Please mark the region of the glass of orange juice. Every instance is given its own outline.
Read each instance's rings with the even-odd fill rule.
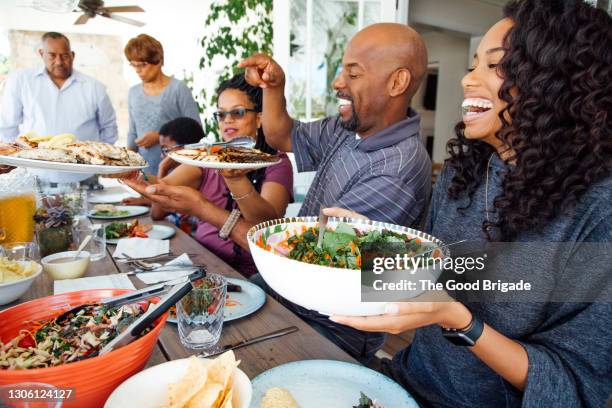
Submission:
[[[33,240],[35,225],[33,217],[36,209],[37,197],[36,183],[35,178],[31,175],[18,169],[10,173],[0,176],[0,244],[16,242],[29,242]]]

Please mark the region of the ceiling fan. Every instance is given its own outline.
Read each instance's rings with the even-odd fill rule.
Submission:
[[[75,22],[75,25],[85,24],[89,19],[100,16],[140,27],[145,25],[145,23],[115,14],[115,13],[136,12],[142,12],[146,11],[137,5],[126,6],[104,7],[104,0],[33,0],[31,5],[38,10],[52,12],[84,12]]]

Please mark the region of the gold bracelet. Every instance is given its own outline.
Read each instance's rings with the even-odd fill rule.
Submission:
[[[248,193],[244,195],[237,197],[230,191],[230,194],[233,200],[235,201],[239,201],[244,199],[251,195],[255,190],[255,189],[256,188],[252,187],[251,191]]]

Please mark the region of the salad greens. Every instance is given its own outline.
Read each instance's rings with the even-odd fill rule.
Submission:
[[[94,216],[117,217],[126,216],[130,215],[130,212],[127,210],[117,210],[113,211],[105,210],[99,210],[93,213]]]
[[[109,223],[111,224],[106,225],[105,229],[106,239],[115,239],[128,236],[129,230],[129,224],[124,222],[115,222],[117,221]]]
[[[366,244],[388,244],[399,243],[404,244],[409,252],[416,254],[426,250],[418,238],[413,238],[385,229],[381,231],[375,230],[363,233],[345,223],[339,223],[335,230],[326,229],[323,239],[322,248],[317,248],[318,228],[310,228],[301,234],[288,237],[287,244],[290,249],[289,258],[300,261],[319,265],[351,269],[361,269],[361,257],[360,246]]]
[[[101,349],[118,335],[126,325],[144,313],[146,308],[138,302],[116,308],[99,305],[94,305],[80,310],[75,314],[70,314],[66,321],[59,322],[54,318],[32,323],[30,328],[20,330],[19,335],[6,343],[0,342],[0,370],[15,370],[50,367],[69,363],[96,356]]]
[[[152,226],[145,224],[140,224],[138,220],[136,220],[132,223],[121,222],[115,221],[105,226],[106,239],[116,239],[124,237],[137,237],[146,238],[148,237],[147,232],[151,230]]]
[[[380,405],[377,404],[373,401],[366,395],[362,392],[360,392],[360,398],[357,406],[353,406],[353,408],[385,408]]]

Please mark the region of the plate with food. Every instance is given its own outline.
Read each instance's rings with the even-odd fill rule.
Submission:
[[[402,300],[420,295],[423,290],[397,291],[393,294],[402,298],[392,300],[388,290],[383,292],[385,301],[362,301],[362,294],[373,289],[362,285],[361,262],[361,249],[363,245],[390,245],[401,244],[407,251],[406,256],[417,256],[425,251],[443,245],[442,241],[423,232],[402,226],[369,220],[330,217],[323,239],[322,249],[317,248],[318,232],[318,217],[293,217],[268,221],[254,226],[248,231],[247,240],[255,263],[264,280],[277,293],[290,301],[308,309],[329,315],[365,316],[383,314],[387,301]],[[430,267],[430,259],[448,257],[448,249],[433,251],[423,257],[424,268],[416,268],[409,278],[417,281],[427,279],[435,282],[441,272],[441,268]]]
[[[418,408],[417,404],[410,394],[394,381],[380,373],[360,365],[345,362],[328,360],[304,360],[285,364],[275,367],[258,375],[252,380],[253,392],[252,406],[260,408],[309,408],[313,407],[340,408],[352,407],[361,408]]]
[[[0,351],[0,386],[28,382],[34,378],[40,382],[51,384],[59,388],[71,388],[75,399],[63,402],[67,408],[84,407],[100,407],[117,386],[144,367],[157,343],[159,333],[163,327],[167,313],[157,319],[148,331],[127,345],[115,349],[103,355],[96,355],[96,350],[116,336],[118,328],[133,318],[133,314],[140,314],[142,309],[132,305],[130,310],[96,309],[56,326],[55,318],[72,307],[88,303],[92,303],[130,292],[122,289],[103,289],[79,291],[44,297],[16,305],[0,312]],[[139,302],[143,307],[147,307],[147,302]]]
[[[258,149],[243,147],[202,146],[202,147],[177,150],[170,153],[169,157],[178,162],[184,164],[198,167],[218,169],[257,169],[274,165],[279,163],[280,159],[278,156],[262,152]]]
[[[150,238],[160,240],[169,239],[175,235],[175,229],[172,227],[164,225],[152,224],[142,224],[137,220],[130,222],[126,222],[114,221],[105,225],[106,243],[116,245],[119,239],[126,238]]]
[[[252,395],[252,388],[249,378],[237,367],[239,363],[231,350],[214,359],[203,359],[193,356],[188,358],[170,361],[147,369],[135,375],[124,382],[113,392],[105,403],[104,408],[157,408],[161,406],[179,408],[186,407],[249,408]]]
[[[89,211],[88,215],[90,218],[107,220],[112,219],[119,219],[140,216],[149,213],[149,207],[143,206],[116,206],[112,204],[97,204]]]
[[[113,174],[143,169],[149,166],[141,155],[126,148],[96,141],[78,141],[73,134],[59,134],[61,135],[37,137],[30,135],[21,136],[13,143],[0,143],[0,164],[22,167],[63,172],[94,174]]]
[[[34,261],[28,260],[24,260],[16,261],[0,255],[0,305],[4,305],[13,302],[22,296],[30,287],[34,281],[42,273],[42,266]]]
[[[257,311],[265,304],[266,298],[265,292],[258,286],[246,280],[226,277],[228,283],[228,287],[224,312],[224,321],[225,323],[245,317]],[[167,321],[171,323],[177,323],[176,318],[176,307],[170,308],[170,315]]]

